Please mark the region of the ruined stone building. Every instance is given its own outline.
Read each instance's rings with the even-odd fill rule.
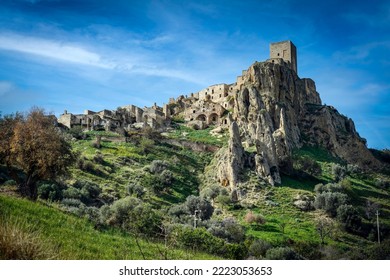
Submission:
[[[141,128],[147,126],[157,129],[165,127],[170,124],[171,117],[175,117],[182,118],[187,125],[199,129],[203,129],[211,125],[228,127],[229,123],[228,115],[233,113],[236,95],[242,90],[245,82],[247,82],[248,70],[243,70],[241,75],[237,77],[236,82],[231,84],[218,84],[212,85],[195,93],[192,93],[187,96],[182,95],[177,98],[170,98],[168,103],[160,107],[155,104],[151,107],[146,107],[142,109],[133,105],[129,105],[120,107],[116,110],[104,110],[97,112],[87,110],[82,114],[73,114],[66,111],[59,117],[58,122],[69,128],[76,126],[80,126],[84,129],[91,130],[114,130],[120,128],[127,130]],[[284,41],[270,44],[270,59],[267,60],[268,63],[281,64],[285,65],[297,73],[297,53],[296,48],[291,41]],[[307,87],[313,86],[308,82]]]
[[[164,113],[162,108],[155,104],[151,107],[146,107],[143,109],[133,105],[118,107],[117,110],[103,110],[98,112],[94,112],[86,109],[83,114],[73,114],[66,111],[58,118],[58,122],[68,128],[79,126],[86,130],[102,130],[113,131],[120,128],[121,129],[129,130],[149,126],[155,129],[158,129],[166,126],[169,122],[169,120]]]

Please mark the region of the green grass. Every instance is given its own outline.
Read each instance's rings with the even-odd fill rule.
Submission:
[[[39,234],[41,240],[54,251],[52,257],[56,259],[143,259],[142,254],[136,243],[135,238],[118,230],[101,231],[94,229],[93,224],[84,219],[63,213],[55,208],[44,205],[38,202],[35,203],[24,199],[0,195],[0,214],[3,219],[17,220],[35,229]],[[161,259],[160,250],[164,250],[163,244],[141,239],[139,241],[141,249],[146,259]],[[206,254],[194,252],[190,250],[170,249],[168,255],[170,259],[215,259],[216,257]]]
[[[198,175],[203,172],[206,165],[211,161],[212,153],[204,152],[200,153],[185,148],[181,148],[157,141],[145,152],[132,143],[128,143],[112,141],[102,141],[100,149],[94,148],[92,144],[94,140],[79,140],[72,143],[74,150],[78,152],[92,162],[96,169],[103,171],[98,173],[84,171],[77,168],[72,168],[72,176],[73,180],[79,179],[91,181],[105,188],[113,189],[121,196],[125,195],[125,189],[128,184],[138,184],[148,188],[146,177],[148,176],[147,167],[155,160],[162,160],[168,162],[168,168],[173,174],[174,180],[167,190],[157,196],[149,189],[149,194],[147,201],[159,207],[166,206],[184,201],[188,195],[197,195],[199,191],[199,182]],[[101,155],[104,161],[103,163],[97,163],[92,160],[97,154]]]
[[[227,143],[228,138],[228,134],[226,133],[222,134],[222,138],[219,138],[210,134],[210,131],[215,128],[212,126],[202,130],[197,130],[193,129],[181,124],[179,124],[177,128],[168,134],[168,137],[171,138],[176,139],[185,140],[197,143],[202,143],[211,145],[215,145],[220,147]]]

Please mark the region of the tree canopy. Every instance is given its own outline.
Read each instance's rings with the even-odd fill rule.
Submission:
[[[11,115],[0,118],[0,162],[6,165],[10,176],[16,181],[21,195],[34,200],[37,198],[37,188],[36,184],[39,180],[48,179],[52,179],[57,176],[66,173],[69,167],[74,160],[74,156],[72,152],[70,144],[64,139],[55,124],[55,119],[45,114],[44,110],[39,108],[33,108],[30,112],[24,115],[20,114]]]

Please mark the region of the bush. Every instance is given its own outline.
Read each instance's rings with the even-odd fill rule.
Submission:
[[[5,181],[3,185],[6,186],[15,186],[16,184],[16,182],[12,179],[10,180]]]
[[[79,199],[71,198],[64,198],[61,202],[61,204],[66,205],[64,206],[79,208],[84,205]]]
[[[127,231],[138,234],[141,233],[150,236],[155,236],[159,234],[161,223],[162,225],[162,218],[160,214],[154,210],[152,208],[149,204],[144,203],[140,200],[136,198],[132,197],[125,197],[114,202],[109,211],[106,209],[104,209],[105,213],[106,223],[119,227]]]
[[[104,160],[103,155],[99,152],[93,157],[93,161],[98,164],[104,164],[105,161]]]
[[[63,196],[63,192],[61,186],[58,185],[54,183],[42,183],[38,185],[38,197],[42,199],[53,201],[58,201],[62,200]]]
[[[146,191],[144,187],[140,185],[136,184],[129,184],[126,188],[127,193],[130,195],[135,195],[137,198],[141,198],[145,195]]]
[[[177,227],[175,231],[173,232],[177,237],[179,244],[184,246],[190,248],[207,252],[211,254],[219,255],[229,259],[242,259],[247,255],[247,251],[244,245],[240,244],[233,244],[227,243],[223,240],[213,235],[204,228],[198,228],[194,229],[186,227]]]
[[[242,226],[234,219],[234,218],[230,217],[220,221],[213,221],[211,226],[209,227],[208,231],[214,235],[215,236],[223,239],[228,242],[238,243],[242,242],[245,238],[245,233]]]
[[[323,257],[322,256],[320,249],[320,245],[318,242],[310,241],[295,241],[293,245],[292,246],[295,252],[301,256],[306,259],[313,260],[319,260]]]
[[[165,170],[168,168],[168,163],[165,161],[158,160],[154,160],[150,165],[149,169],[152,174],[160,174]]]
[[[63,191],[63,195],[64,199],[81,199],[81,197],[82,195],[80,190],[74,187],[69,187]]]
[[[342,166],[336,163],[333,163],[332,166],[332,174],[337,182],[341,181],[346,175],[347,173],[346,167],[344,166]]]
[[[77,199],[81,201],[85,204],[88,205],[101,206],[102,203],[100,199],[101,190],[99,186],[91,182],[87,181],[80,180],[75,182],[72,186],[68,188],[63,191],[63,198],[72,199]]]
[[[80,127],[82,126],[74,126],[68,130],[68,133],[73,137],[76,139],[80,140],[85,139],[86,139],[86,134],[84,133],[82,128]]]
[[[189,212],[192,216],[195,212],[195,210],[200,210],[200,218],[203,220],[208,220],[212,215],[214,211],[214,209],[210,202],[203,198],[191,195],[187,197],[185,204]]]
[[[190,221],[190,213],[186,205],[184,204],[176,204],[172,206],[171,206],[168,212],[168,214],[172,217],[173,217],[175,222],[186,223]]]
[[[275,248],[272,248],[266,251],[266,258],[270,260],[297,260],[302,259],[294,250],[289,247],[279,247]]]
[[[173,173],[169,170],[165,170],[160,174],[160,178],[164,185],[167,186],[171,184],[172,184],[173,180],[174,176],[173,178]]]
[[[321,175],[322,171],[321,166],[318,162],[307,156],[303,156],[303,157],[298,158],[295,163],[295,168],[296,168],[305,172],[313,176],[317,176]]]
[[[245,219],[246,222],[250,224],[254,224],[261,225],[266,223],[266,219],[261,215],[259,214],[255,214],[251,211],[247,213],[244,219]]]
[[[99,186],[93,183],[86,181],[78,181],[77,183],[79,184],[78,187],[82,186],[81,187],[81,192],[80,190],[81,196],[81,201],[87,205],[101,205],[101,203],[99,197],[102,191],[101,190]]]
[[[344,189],[342,185],[333,183],[329,183],[325,185],[323,184],[317,184],[314,189],[315,192],[319,194],[323,193],[324,192],[336,192],[343,193],[344,191]]]
[[[337,208],[337,219],[344,227],[347,231],[358,231],[360,228],[362,224],[362,220],[357,210],[351,205],[342,205]]]
[[[363,171],[362,170],[359,166],[352,164],[347,164],[347,173],[351,175],[358,174],[359,174]]]
[[[213,201],[219,196],[221,192],[221,188],[218,186],[211,186],[213,187],[203,189],[201,193],[201,196],[212,201]]]
[[[329,214],[334,217],[337,213],[337,208],[342,205],[347,203],[347,196],[344,194],[337,192],[324,192],[317,195],[314,202],[314,205],[316,209],[322,209]]]
[[[267,250],[268,250],[273,247],[272,246],[270,243],[264,240],[258,239],[257,239],[253,241],[249,248],[249,255],[254,257],[257,259],[261,259],[264,257],[265,257]]]
[[[381,189],[389,189],[390,187],[390,181],[380,178],[377,178],[375,181],[376,188],[377,187]]]

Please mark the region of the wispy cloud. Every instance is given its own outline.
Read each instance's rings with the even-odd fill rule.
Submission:
[[[82,47],[75,45],[45,39],[13,34],[7,33],[9,34],[0,34],[0,49],[25,53],[45,57],[50,59],[59,60],[64,62],[73,63],[92,66],[102,68],[113,68],[113,65],[103,62],[101,56]]]
[[[0,49],[23,53],[29,55],[44,57],[51,60],[103,69],[128,74],[140,74],[148,76],[158,76],[183,80],[194,83],[199,83],[199,79],[192,74],[179,69],[169,68],[169,65],[165,65],[157,60],[152,55],[148,56],[147,50],[141,49],[146,46],[155,46],[163,43],[169,40],[169,36],[164,36],[158,37],[148,40],[138,40],[136,44],[142,46],[129,51],[132,55],[124,53],[123,50],[116,50],[110,47],[104,46],[99,46],[103,49],[103,53],[90,50],[93,48],[79,44],[75,44],[52,40],[28,36],[24,36],[12,33],[0,34]]]

